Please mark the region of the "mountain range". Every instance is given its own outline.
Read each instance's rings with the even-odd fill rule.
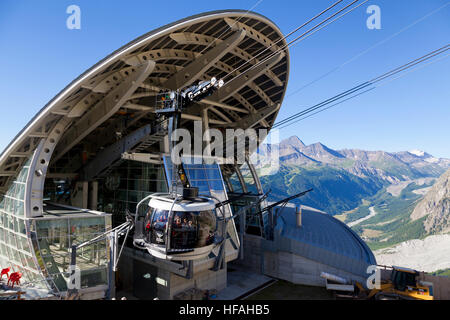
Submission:
[[[269,200],[275,201],[311,188],[315,189],[303,197],[296,200],[297,203],[317,208],[333,215],[348,225],[365,240],[376,256],[377,262],[388,265],[399,265],[421,270],[433,271],[450,268],[450,260],[446,254],[450,248],[447,235],[450,231],[450,160],[435,157],[424,151],[416,150],[392,152],[352,149],[334,150],[321,143],[307,145],[294,135],[276,145],[263,145],[258,152],[262,161],[257,164],[264,190],[271,190]],[[266,170],[265,165],[271,157],[279,157],[279,170]]]
[[[280,168],[275,174],[267,175],[261,170],[261,180],[266,190],[272,189],[270,197],[273,200],[278,200],[312,187],[314,191],[298,201],[306,205],[312,206],[334,215],[356,208],[361,204],[362,200],[375,194],[385,187],[423,178],[437,178],[450,168],[450,159],[437,158],[423,151],[416,150],[396,152],[374,151],[367,151],[356,149],[333,150],[320,142],[308,145],[304,143],[295,135],[275,145],[266,144],[259,147],[258,154],[262,159],[279,154]]]

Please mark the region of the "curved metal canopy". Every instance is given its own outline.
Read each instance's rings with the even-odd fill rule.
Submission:
[[[0,156],[0,191],[4,192],[5,188],[26,160],[39,148],[37,172],[45,179],[48,171],[55,174],[59,172],[78,173],[86,169],[105,150],[112,147],[123,137],[135,138],[133,149],[141,152],[150,151],[152,143],[142,137],[149,137],[152,132],[149,126],[155,118],[155,96],[162,90],[177,90],[200,80],[221,79],[232,71],[232,78],[239,76],[235,81],[229,81],[222,89],[187,111],[182,117],[188,127],[190,121],[203,119],[206,115],[211,126],[220,128],[233,127],[239,124],[241,128],[270,128],[273,124],[285,94],[289,72],[289,49],[282,50],[259,66],[258,63],[285,45],[285,39],[277,43],[283,36],[274,23],[259,14],[237,10],[226,10],[199,14],[167,25],[146,34],[119,49],[92,67],[71,83],[46,105],[13,140]],[[253,58],[264,50],[263,55]]]

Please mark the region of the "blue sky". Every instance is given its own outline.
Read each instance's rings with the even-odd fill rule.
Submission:
[[[3,150],[10,141],[42,107],[71,81],[101,59],[126,43],[151,30],[179,19],[202,12],[221,9],[251,9],[258,0],[196,1],[164,1],[142,0],[124,1],[90,0],[0,0],[0,69],[2,73],[0,80],[1,111],[0,124],[0,149]],[[440,47],[450,42],[450,5],[445,8],[294,95],[288,96],[293,92],[441,6],[449,0],[376,0],[368,2],[349,15],[296,45],[290,49],[291,65],[287,95],[279,115],[279,120]],[[450,157],[450,57],[417,71],[361,96],[282,130],[281,137],[297,135],[307,144],[319,141],[334,149],[349,148],[392,151],[422,149],[438,157]],[[262,0],[253,10],[266,16],[277,24],[285,34],[292,30],[331,4],[334,0],[308,0],[286,1]],[[66,8],[73,4],[80,6],[82,15],[82,30],[66,29]],[[381,30],[369,30],[366,26],[367,15],[366,8],[374,3],[381,8]]]

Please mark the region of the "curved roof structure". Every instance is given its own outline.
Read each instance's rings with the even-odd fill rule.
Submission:
[[[228,81],[222,89],[183,114],[184,127],[189,127],[189,122],[208,116],[210,127],[239,127],[270,128],[274,122],[285,93],[289,72],[289,54],[287,49],[278,50],[285,45],[285,40],[278,41],[284,36],[274,23],[259,14],[237,10],[226,10],[199,14],[167,25],[146,34],[119,49],[89,69],[65,88],[42,109],[13,140],[0,156],[0,192],[5,192],[8,184],[19,171],[25,160],[30,158],[41,142],[43,143],[38,162],[39,173],[44,179],[48,171],[55,175],[62,173],[74,175],[83,171],[83,167],[91,162],[106,148],[114,144],[119,138],[129,135],[155,120],[156,95],[163,90],[174,90],[183,88],[199,80],[208,80],[214,77],[221,79],[231,73],[228,79],[236,78],[236,81]],[[142,152],[150,150],[148,142],[139,140],[133,147]],[[150,134],[152,129],[147,128],[146,135]],[[264,63],[258,63],[268,57]]]
[[[306,209],[302,209],[302,225],[300,229],[296,225],[296,213],[294,208],[285,208],[283,213],[278,219],[275,233],[278,241],[273,242],[278,245],[278,249],[282,251],[292,252],[306,258],[352,274],[358,275],[362,278],[367,278],[367,267],[370,265],[376,265],[376,260],[372,252],[365,242],[352,230],[344,223],[333,217],[325,213]]]
[[[116,198],[115,188],[121,184],[107,170],[121,170],[120,164],[126,160],[139,160],[124,162],[130,168],[138,162],[147,180],[136,178],[135,185],[126,188],[126,205],[136,202],[137,193],[148,193],[166,182],[157,175],[163,170],[161,154],[168,151],[164,140],[169,130],[157,118],[156,109],[161,106],[161,94],[185,88],[202,80],[225,79],[227,83],[211,95],[183,110],[181,127],[193,130],[194,120],[201,120],[204,126],[220,128],[270,128],[274,122],[285,93],[289,71],[289,55],[281,32],[274,23],[259,14],[237,10],[227,10],[199,14],[167,25],[146,34],[117,50],[85,72],[66,87],[43,108],[10,143],[0,156],[0,266],[9,265],[23,273],[25,279],[43,284],[47,283],[56,290],[65,290],[67,285],[65,280],[69,243],[82,241],[112,227],[112,215],[86,208],[97,208],[97,195],[105,196],[109,192],[98,192],[99,183],[104,177],[113,178],[100,185],[111,191],[114,202]],[[106,267],[108,262],[107,245],[99,245],[91,250],[92,257],[82,260],[84,270],[95,270],[95,276],[86,276],[84,281],[87,287],[104,286],[107,281]],[[60,199],[68,191],[55,186],[61,182],[68,187],[70,199]],[[141,160],[126,156],[157,156],[156,164],[150,159]],[[56,200],[53,204],[44,201],[45,192],[50,192]],[[227,250],[227,257],[237,255],[237,247]],[[118,200],[117,211],[123,212],[122,202]],[[128,174],[124,174],[121,180],[127,182]]]

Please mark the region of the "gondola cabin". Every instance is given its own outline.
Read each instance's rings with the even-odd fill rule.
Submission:
[[[221,215],[216,212],[216,203],[212,200],[205,198],[199,197],[192,199],[175,199],[168,197],[156,196],[151,198],[148,204],[149,208],[142,225],[142,241],[138,241],[141,247],[144,246],[150,254],[158,258],[178,261],[189,260],[197,260],[207,257],[219,242],[221,238],[218,232],[218,223]]]

